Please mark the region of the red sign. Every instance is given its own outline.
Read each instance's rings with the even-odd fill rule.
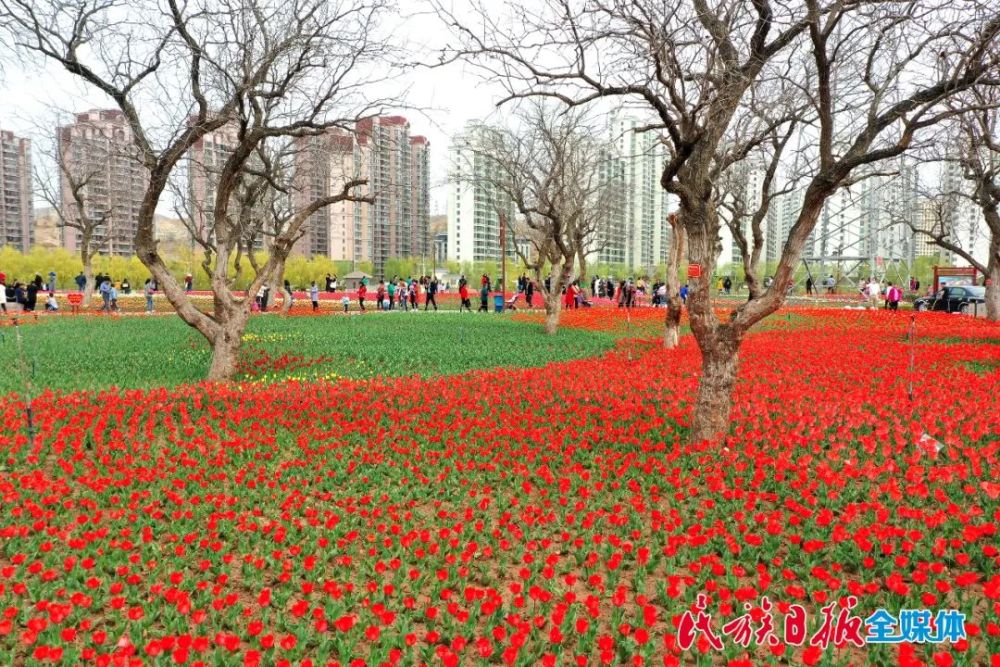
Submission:
[[[78,306],[82,303],[83,295],[79,293],[71,293],[66,296],[71,306]]]
[[[701,275],[701,268],[700,264],[689,264],[688,269],[688,278],[699,278]]]

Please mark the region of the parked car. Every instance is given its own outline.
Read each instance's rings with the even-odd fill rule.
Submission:
[[[941,288],[935,295],[922,297],[915,300],[914,309],[920,311],[941,311],[951,313],[955,312],[964,313],[972,311],[979,307],[985,307],[985,287],[975,286],[953,286]]]

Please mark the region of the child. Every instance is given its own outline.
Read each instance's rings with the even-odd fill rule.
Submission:
[[[349,297],[345,294],[342,298],[341,300],[345,314],[349,311],[350,300]]]
[[[45,307],[46,311],[58,311],[58,304],[54,296],[54,292],[50,292],[46,301]]]

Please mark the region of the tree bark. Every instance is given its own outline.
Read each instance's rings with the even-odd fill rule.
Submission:
[[[664,335],[664,348],[669,349],[676,348],[679,343],[679,330],[683,304],[680,294],[679,268],[682,260],[686,253],[686,232],[676,215],[670,215],[670,222],[672,229],[672,238],[665,279],[666,286],[667,304]]]
[[[739,340],[730,334],[726,333],[700,343],[702,354],[702,370],[692,424],[689,433],[688,441],[692,443],[705,441],[716,442],[725,436],[729,426],[730,414],[733,403],[733,392],[737,376],[738,362]]]
[[[95,288],[94,284],[95,280],[93,269],[92,253],[87,250],[81,250],[81,257],[83,264],[83,270],[85,279],[85,283],[81,305],[82,309],[88,308]],[[84,239],[85,248],[89,247],[89,239]]]
[[[987,267],[986,278],[988,282],[985,295],[987,319],[994,322],[1000,322],[1000,235],[994,233],[991,240]]]
[[[558,328],[560,318],[561,304],[560,296],[557,292],[554,296],[550,295],[545,295],[545,333],[551,335],[556,333]]]
[[[207,377],[208,381],[224,382],[232,380],[236,373],[237,369],[238,354],[242,343],[242,337],[246,324],[245,318],[237,317],[220,326],[219,334],[211,341],[212,353],[210,368]]]

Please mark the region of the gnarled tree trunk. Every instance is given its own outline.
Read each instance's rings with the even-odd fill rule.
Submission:
[[[731,410],[733,405],[733,393],[737,377],[740,340],[728,326],[723,326],[707,340],[699,341],[702,354],[702,370],[694,412],[694,417],[689,434],[689,442],[718,441],[728,430]]]
[[[249,311],[244,308],[239,308],[230,312],[228,317],[218,323],[218,332],[210,342],[212,353],[210,366],[207,377],[208,381],[228,381],[233,379],[237,371],[237,365],[242,341],[242,337],[245,330]]]

